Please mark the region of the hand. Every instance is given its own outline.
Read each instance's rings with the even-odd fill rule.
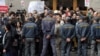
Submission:
[[[25,39],[22,39],[22,42],[25,42]]]
[[[3,49],[3,53],[6,53],[6,49]]]
[[[85,41],[86,40],[85,36],[84,38],[81,38],[81,41]]]
[[[39,42],[39,39],[36,39],[36,42]]]
[[[67,37],[66,42],[70,42],[71,40],[72,39],[68,38]]]
[[[17,42],[17,39],[14,39],[15,42]]]
[[[50,35],[47,35],[46,38],[49,39],[50,39]]]

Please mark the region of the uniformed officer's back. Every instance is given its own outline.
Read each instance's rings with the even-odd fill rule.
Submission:
[[[55,21],[52,17],[48,16],[46,17],[42,20],[42,29],[44,34],[46,34],[46,31],[48,33],[49,31],[50,33],[53,25],[54,25]]]
[[[79,22],[76,26],[76,34],[78,38],[78,56],[82,56],[80,55],[85,56],[87,56],[87,47],[86,49],[87,45],[87,40],[89,36],[90,32],[89,24],[83,19],[79,19]]]
[[[34,56],[35,54],[35,41],[34,40],[37,35],[37,26],[34,22],[30,22],[32,21],[28,18],[25,19],[28,21],[28,22],[24,24],[23,28],[22,29],[22,37],[26,38],[25,39],[25,56],[29,56],[27,55]]]
[[[28,19],[29,21],[26,23],[24,25],[22,29],[22,35],[26,38],[32,38],[36,37],[37,31],[37,25]]]
[[[75,35],[75,29],[74,24],[73,26],[70,22],[70,18],[68,17],[65,19],[64,20],[65,24],[61,27],[61,35],[62,39],[61,46],[61,56],[70,56],[71,45],[72,43],[72,39]]]
[[[96,39],[100,39],[100,23],[95,23],[97,24],[93,24],[92,27],[93,33],[96,33],[93,35]]]
[[[91,37],[93,37],[92,43],[93,45],[90,46],[93,46],[93,48],[90,50],[93,51],[93,52],[90,53],[93,54],[96,52],[98,53],[97,56],[100,56],[100,51],[99,51],[100,50],[100,18],[96,18],[94,21],[96,22],[94,24],[92,24],[92,26],[91,26]],[[94,52],[94,51],[96,51]]]
[[[61,28],[64,33],[63,32],[63,36],[66,36],[62,38],[71,37],[72,39],[73,35],[72,37],[73,33],[74,31],[75,33],[75,29],[74,25],[70,24],[71,23],[68,23],[64,24]]]
[[[90,31],[89,26],[90,25],[86,22],[80,22],[76,27],[76,33],[78,37],[88,37],[89,35],[89,29]]]

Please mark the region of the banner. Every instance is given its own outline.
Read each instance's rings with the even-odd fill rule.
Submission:
[[[0,0],[0,12],[5,13],[9,12],[8,11],[8,6],[6,6],[5,1],[6,0]]]
[[[8,6],[0,6],[0,12],[5,13],[9,12],[8,11]]]
[[[43,13],[44,11],[44,1],[32,1],[29,3],[28,12],[29,13],[33,13],[34,10],[37,10],[39,14],[40,13]]]
[[[90,7],[90,0],[85,0],[85,5],[86,7]]]

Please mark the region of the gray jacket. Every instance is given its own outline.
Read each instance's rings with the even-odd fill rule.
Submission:
[[[27,38],[35,38],[36,37],[38,33],[37,30],[37,25],[35,23],[31,22],[28,22],[23,26],[22,31],[22,37]]]

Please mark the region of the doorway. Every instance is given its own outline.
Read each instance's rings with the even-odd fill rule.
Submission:
[[[57,8],[58,10],[60,6],[63,6],[64,10],[68,7],[69,8],[72,10],[73,10],[73,0],[58,0]]]
[[[79,9],[82,10],[87,10],[87,7],[85,7],[85,0],[77,0],[77,7],[81,8]]]
[[[46,2],[45,3],[49,8],[54,10],[59,9],[60,6],[62,6],[64,7],[65,10],[67,6],[68,7],[72,10],[75,10],[78,6],[80,9],[81,10],[86,11],[87,9],[87,7],[85,7],[85,0],[42,0]]]

